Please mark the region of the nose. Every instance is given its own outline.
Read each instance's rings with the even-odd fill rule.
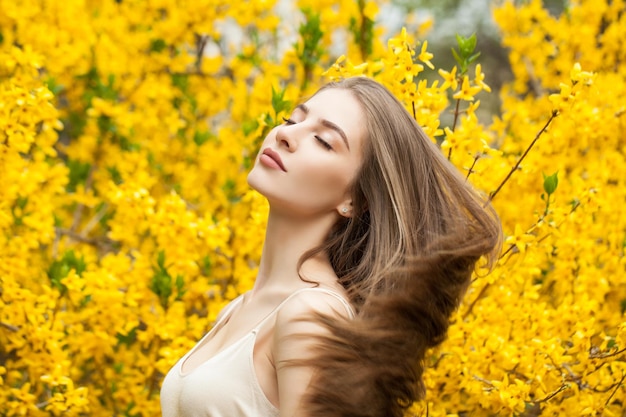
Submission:
[[[297,142],[295,138],[295,134],[294,129],[295,125],[282,125],[277,128],[276,135],[276,140],[279,146],[286,148],[288,151],[293,152],[297,149]]]

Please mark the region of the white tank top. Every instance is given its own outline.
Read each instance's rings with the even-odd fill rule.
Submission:
[[[161,390],[161,408],[163,417],[277,417],[280,411],[268,400],[260,386],[255,373],[253,358],[254,347],[257,334],[262,325],[279,310],[281,306],[296,294],[305,291],[322,291],[337,298],[345,305],[350,317],[354,315],[352,308],[344,298],[335,292],[320,288],[304,288],[291,294],[249,332],[241,338],[189,372],[183,374],[182,365],[186,360],[212,333],[223,321],[228,319],[234,308],[240,303],[242,296],[237,297],[225,308],[221,318],[201,340],[170,369],[163,382]]]

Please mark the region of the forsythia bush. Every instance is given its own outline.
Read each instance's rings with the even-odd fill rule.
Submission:
[[[459,36],[455,67],[434,69],[425,39],[429,21],[417,27],[408,16],[406,29],[383,44],[381,25],[375,24],[380,4],[369,0],[299,1],[290,6],[270,0],[231,2],[219,0],[65,0],[0,1],[0,415],[158,416],[158,392],[163,375],[210,327],[222,306],[253,283],[263,237],[266,206],[262,198],[249,190],[244,179],[264,135],[290,108],[330,78],[367,74],[388,85],[462,173],[492,199],[503,221],[506,238],[498,264],[489,276],[479,269],[444,344],[428,356],[427,398],[410,410],[416,416],[622,416],[626,407],[626,100],[626,3],[622,0],[572,1],[561,16],[551,15],[539,1],[505,2],[493,10],[515,78],[501,90],[502,112],[486,125],[475,116],[481,97],[491,91],[475,55],[474,38]],[[439,124],[445,111],[453,114],[451,125]]]

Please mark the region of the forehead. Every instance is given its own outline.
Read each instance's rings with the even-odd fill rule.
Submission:
[[[319,92],[315,95],[305,102],[311,116],[317,119],[324,119],[338,125],[345,133],[352,148],[353,144],[360,148],[366,131],[366,123],[365,116],[360,103],[352,93],[347,89],[335,88],[329,88]]]

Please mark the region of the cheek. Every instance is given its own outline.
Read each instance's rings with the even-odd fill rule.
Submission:
[[[327,195],[329,200],[335,200],[344,198],[346,192],[354,177],[355,173],[349,164],[305,164],[299,171],[299,181],[296,182],[302,189],[316,195],[315,197],[320,198]]]

